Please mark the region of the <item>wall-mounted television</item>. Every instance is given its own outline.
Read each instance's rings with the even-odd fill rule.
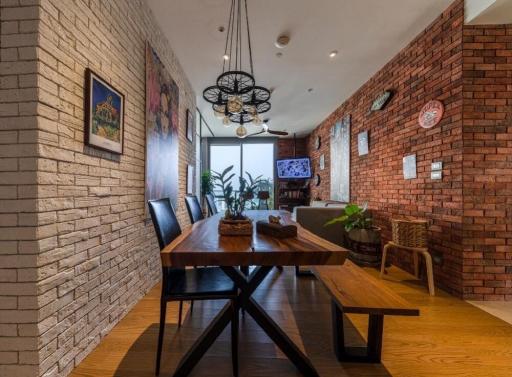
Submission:
[[[283,179],[307,179],[312,177],[310,158],[305,158],[281,159],[276,161],[277,170],[277,174],[278,178]]]

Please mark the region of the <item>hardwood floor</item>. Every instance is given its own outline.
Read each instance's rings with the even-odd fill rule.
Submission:
[[[340,363],[334,357],[331,342],[330,302],[320,283],[311,277],[295,278],[293,269],[289,267],[282,273],[274,269],[255,294],[256,299],[311,359],[321,376],[332,377],[356,376],[385,377],[454,376],[489,377],[512,376],[512,326],[469,304],[438,290],[435,297],[429,296],[426,287],[411,276],[393,267],[385,283],[410,302],[420,308],[420,317],[386,317],[384,325],[383,361],[381,365]],[[158,327],[160,286],[156,286],[102,341],[99,345],[73,372],[72,377],[153,377]],[[241,319],[240,348],[240,376],[247,377],[279,376],[284,377],[300,375],[294,367],[248,316]],[[177,303],[169,303],[161,375],[170,377],[178,361],[223,303],[210,302],[195,303],[193,314],[186,305],[187,314],[181,329],[177,330]],[[229,326],[193,371],[190,376],[231,376],[230,337]],[[351,343],[357,344],[363,340],[357,330],[366,336],[366,320],[364,316],[349,315],[353,325],[346,329],[346,336]],[[378,275],[376,270],[368,270],[371,274]]]

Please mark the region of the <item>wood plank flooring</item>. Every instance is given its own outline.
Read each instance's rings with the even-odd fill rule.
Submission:
[[[465,376],[478,377],[508,377],[512,375],[512,326],[469,304],[438,290],[435,297],[429,297],[426,287],[409,275],[395,268],[390,269],[386,284],[414,305],[420,307],[420,317],[385,317],[382,365],[340,363],[334,358],[331,342],[330,301],[321,284],[311,277],[295,277],[292,268],[288,267],[281,273],[275,269],[254,294],[258,301],[310,358],[322,377],[360,376],[377,377]],[[72,373],[72,377],[153,377],[158,328],[160,287],[156,286],[102,341],[99,345]],[[282,376],[301,376],[294,367],[248,315],[241,320],[240,347],[240,377]],[[186,305],[187,314],[181,329],[177,329],[177,303],[169,303],[161,375],[170,377],[179,359],[218,311],[223,303],[209,301],[195,304],[193,314]],[[231,376],[230,337],[229,326],[190,375],[196,377]],[[365,315],[349,315],[354,326],[346,325],[346,335],[350,343],[356,345],[363,341],[360,332],[365,338],[367,322]],[[378,275],[376,270],[366,270],[371,274]]]

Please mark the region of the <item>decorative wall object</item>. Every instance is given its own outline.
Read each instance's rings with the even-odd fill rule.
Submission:
[[[152,47],[147,42],[146,49],[146,181],[145,200],[169,197],[173,205],[177,206],[179,176],[178,171],[179,127],[179,89]]]
[[[315,185],[315,186],[319,186],[321,182],[321,178],[319,174],[316,174],[315,177],[314,181]]]
[[[369,153],[368,140],[368,131],[364,131],[358,134],[358,152],[359,156],[366,155]]]
[[[443,116],[444,112],[444,107],[443,103],[437,100],[432,100],[425,104],[421,110],[418,117],[418,122],[422,128],[431,128],[437,125],[441,120]]]
[[[403,158],[403,171],[404,179],[414,179],[417,177],[416,168],[416,155],[408,155]]]
[[[318,150],[320,149],[321,145],[321,137],[319,136],[318,135],[315,139],[315,149]]]
[[[193,116],[190,110],[188,109],[187,108],[186,115],[186,120],[187,118],[186,127],[186,135],[187,139],[191,142],[193,142],[194,122]]]
[[[193,188],[194,176],[194,166],[192,165],[187,165],[187,185],[186,190],[187,194],[193,194],[194,192]]]
[[[331,199],[339,201],[348,202],[350,201],[350,132],[351,116],[349,115],[345,115],[342,120],[334,125],[331,129],[330,137],[331,179]]]
[[[394,90],[386,90],[377,97],[373,102],[369,112],[372,112],[381,110],[385,108],[392,98],[394,94]]]
[[[124,122],[124,95],[91,70],[86,68],[85,103],[85,130],[84,132],[85,144],[114,153],[122,154],[123,150]]]
[[[319,166],[320,170],[324,170],[325,168],[325,156],[326,155],[322,154],[319,159]]]

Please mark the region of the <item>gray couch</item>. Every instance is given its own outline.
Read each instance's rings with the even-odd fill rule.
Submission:
[[[296,207],[294,210],[294,215],[295,219],[302,227],[323,238],[338,245],[343,245],[344,243],[345,232],[341,224],[337,224],[328,226],[324,226],[326,222],[334,218],[343,215],[345,204],[333,204],[329,202],[323,202],[321,203],[315,204],[310,207]]]

